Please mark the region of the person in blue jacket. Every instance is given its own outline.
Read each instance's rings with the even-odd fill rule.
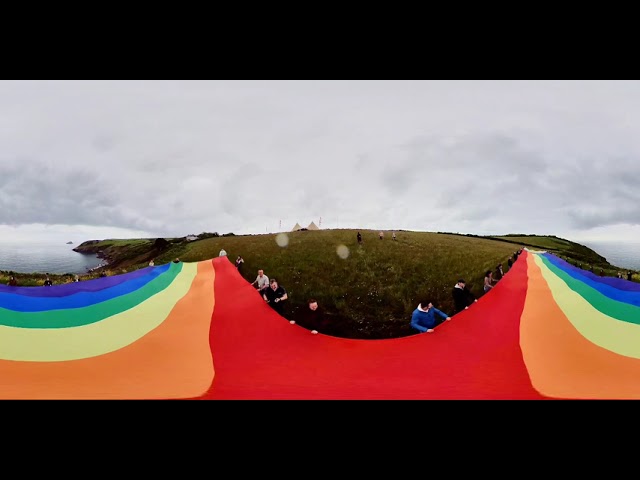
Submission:
[[[414,311],[412,315],[411,323],[411,327],[422,333],[426,332],[429,333],[433,332],[436,327],[444,321],[452,320],[448,315],[434,307],[432,303],[428,301],[422,301]],[[436,314],[440,317],[441,318],[436,318]],[[426,304],[426,308],[422,306]]]

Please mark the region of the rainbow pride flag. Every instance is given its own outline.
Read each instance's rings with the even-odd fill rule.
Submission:
[[[524,252],[504,278],[475,304],[438,327],[434,333],[387,340],[353,340],[314,334],[289,322],[272,310],[225,256],[197,263],[176,263],[146,268],[122,275],[51,287],[0,287],[0,399],[537,399],[640,398],[640,285],[624,280],[597,277],[545,252]]]

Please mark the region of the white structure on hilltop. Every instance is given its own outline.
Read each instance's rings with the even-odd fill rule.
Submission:
[[[307,230],[320,230],[318,226],[312,221],[306,229]],[[296,224],[291,231],[293,231],[291,232],[303,230],[305,229],[299,225],[301,224],[297,223]]]

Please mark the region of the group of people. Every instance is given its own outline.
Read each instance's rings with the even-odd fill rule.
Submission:
[[[357,241],[360,246],[363,242],[361,232],[357,231]],[[379,231],[378,235],[380,240],[384,240],[384,231]],[[392,239],[393,241],[397,241],[397,237],[395,231],[392,231]]]
[[[256,286],[258,293],[262,296],[266,303],[270,305],[275,311],[282,315],[284,311],[284,306],[283,302],[289,298],[286,290],[283,286],[279,285],[277,279],[273,278],[269,279],[262,269],[260,269],[256,278],[251,285]],[[236,268],[244,262],[243,260],[239,264],[236,260]]]
[[[423,299],[419,304],[412,314],[410,326],[414,329],[421,333],[432,333],[438,325],[451,320],[451,316],[435,307],[429,299]],[[478,301],[474,294],[469,290],[464,279],[459,279],[451,291],[454,303],[454,315],[459,313],[467,309],[474,303]],[[489,270],[485,273],[484,286],[483,290],[486,293],[499,281],[503,278],[505,274],[502,263],[499,263],[494,271]],[[512,255],[507,261],[510,270],[522,250],[521,248]]]
[[[284,304],[289,298],[286,289],[274,278],[269,279],[262,269],[259,269],[256,279],[250,284],[255,287],[266,303],[279,314],[284,316]],[[307,302],[307,306],[299,316],[299,324],[305,328],[311,331],[312,334],[317,334],[321,331],[325,331],[328,326],[328,319],[324,311],[320,308],[317,300],[311,297]],[[297,322],[290,319],[291,325]],[[238,266],[238,261],[235,265]],[[242,259],[242,257],[237,258]]]
[[[17,280],[14,275],[10,275],[8,283],[8,286],[18,286],[18,284]],[[45,280],[43,284],[43,286],[48,287],[53,285],[48,273],[46,274],[45,275]],[[80,281],[79,277],[80,276],[76,274],[73,278],[73,282],[78,282]]]

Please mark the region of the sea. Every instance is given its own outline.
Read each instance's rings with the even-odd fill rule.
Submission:
[[[72,251],[77,245],[71,244],[48,242],[34,243],[36,242],[20,243],[0,240],[0,270],[22,273],[81,274],[101,264],[104,260],[97,258],[96,254],[83,254]]]
[[[601,241],[595,242],[584,242],[579,242],[595,251],[602,256],[611,264],[622,269],[640,270],[640,242],[605,242]]]

